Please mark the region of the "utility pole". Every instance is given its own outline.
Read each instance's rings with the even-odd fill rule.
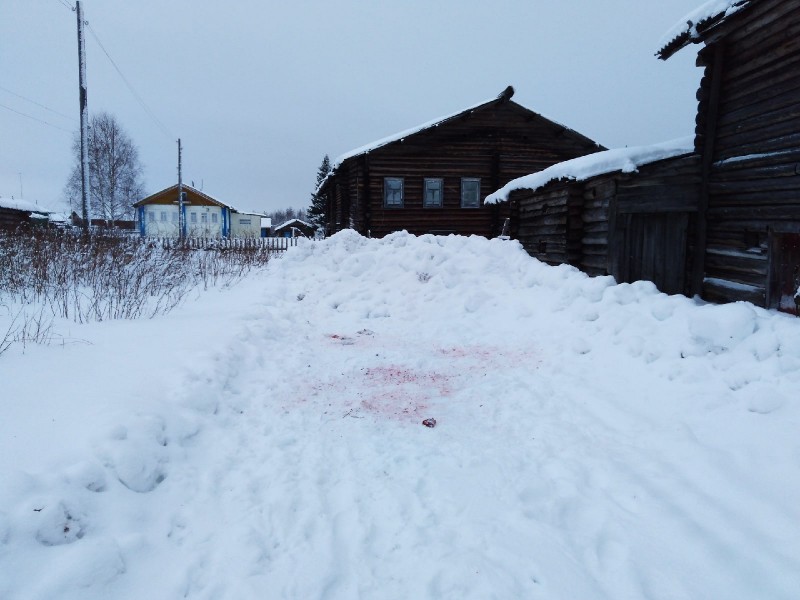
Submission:
[[[79,86],[80,120],[81,171],[81,204],[84,233],[89,233],[90,217],[88,204],[89,182],[88,149],[88,120],[86,72],[84,23],[80,0],[76,0],[77,28],[79,64]]]
[[[178,220],[179,228],[179,239],[183,240],[185,236],[184,198],[183,196],[182,181],[182,154],[181,141],[179,137],[178,142],[178,200],[179,216]]]

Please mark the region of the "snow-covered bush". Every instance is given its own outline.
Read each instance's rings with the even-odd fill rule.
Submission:
[[[25,228],[11,233],[0,233],[0,301],[12,307],[29,306],[47,307],[55,317],[68,318],[78,322],[149,317],[166,313],[179,304],[189,291],[198,286],[229,285],[253,269],[266,264],[271,252],[264,248],[250,248],[194,250],[182,247],[170,247],[138,238],[95,235],[89,238],[66,231]]]

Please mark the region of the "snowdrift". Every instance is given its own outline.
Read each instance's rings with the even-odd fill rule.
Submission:
[[[376,241],[345,230],[322,242],[304,242],[237,287],[209,293],[173,313],[150,321],[98,323],[70,331],[82,343],[10,351],[0,359],[4,418],[0,440],[0,598],[654,598],[794,599],[800,586],[800,450],[797,387],[800,376],[800,321],[742,303],[718,306],[660,293],[649,282],[617,285],[611,278],[590,278],[568,266],[550,267],[530,258],[515,241],[395,234]],[[75,372],[87,372],[91,387],[73,382]]]

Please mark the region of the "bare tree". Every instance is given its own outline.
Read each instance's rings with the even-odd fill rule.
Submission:
[[[144,196],[143,171],[138,154],[138,149],[113,115],[104,112],[92,116],[90,121],[89,144],[89,172],[90,188],[88,196],[92,217],[104,219],[112,225],[115,221],[133,218],[134,210],[132,204]],[[81,190],[80,157],[80,141],[78,136],[73,144],[73,151],[76,158],[75,166],[65,188],[65,194],[73,211],[80,206]]]

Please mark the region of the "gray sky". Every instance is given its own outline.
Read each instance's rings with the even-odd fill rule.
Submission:
[[[83,0],[87,37],[88,100],[90,113],[102,110],[114,113],[139,149],[149,194],[177,182],[177,137],[184,145],[184,181],[240,209],[307,208],[319,164],[326,153],[333,158],[349,150],[498,95],[509,83],[517,89],[514,100],[609,147],[649,144],[694,133],[695,91],[702,71],[694,66],[695,51],[683,51],[665,63],[653,57],[663,34],[702,0],[329,0],[237,0],[225,3],[202,0]],[[64,186],[74,160],[71,151],[72,133],[78,126],[76,19],[71,0],[2,0],[0,23],[0,197],[20,197],[20,172],[23,198],[54,208],[61,207]],[[134,97],[97,42],[96,37],[163,127],[165,132]]]

